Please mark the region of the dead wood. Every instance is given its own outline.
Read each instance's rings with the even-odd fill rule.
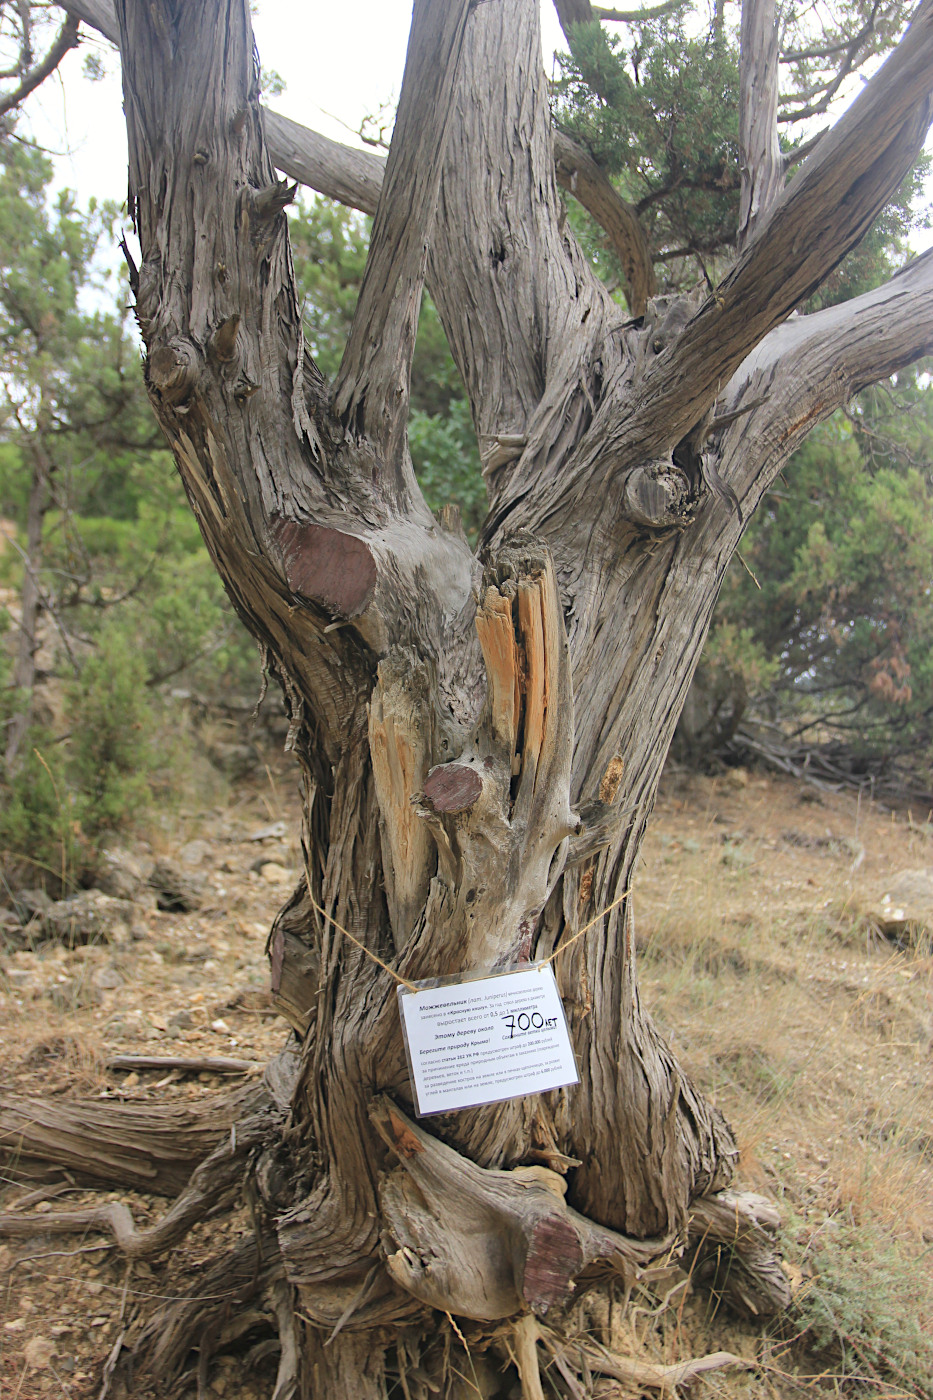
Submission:
[[[380,1183],[380,1204],[393,1247],[385,1259],[389,1272],[400,1285],[426,1305],[481,1321],[494,1321],[527,1309],[542,1315],[565,1302],[572,1292],[574,1278],[596,1260],[608,1260],[623,1277],[633,1278],[641,1266],[664,1251],[668,1242],[629,1239],[594,1224],[569,1208],[564,1201],[565,1183],[559,1175],[542,1167],[520,1167],[508,1172],[482,1169],[424,1132],[388,1099],[380,1099],[372,1109],[373,1123],[401,1165]]]
[[[252,1074],[261,1073],[264,1067],[257,1062],[222,1056],[187,1057],[177,1056],[151,1056],[126,1054],[109,1057],[104,1063],[108,1069],[123,1071],[147,1070],[162,1071],[176,1070],[185,1073]]]
[[[282,1114],[275,1108],[266,1108],[231,1125],[228,1135],[214,1151],[195,1167],[187,1184],[171,1207],[157,1224],[140,1229],[136,1227],[130,1210],[124,1203],[112,1202],[88,1209],[46,1212],[40,1216],[18,1212],[0,1213],[0,1235],[33,1236],[37,1233],[64,1233],[94,1231],[112,1234],[120,1250],[130,1258],[147,1258],[163,1253],[181,1240],[192,1227],[221,1205],[229,1202],[242,1186],[246,1161],[259,1145],[267,1146],[281,1126]]]
[[[194,1168],[212,1153],[220,1138],[229,1134],[234,1125],[268,1101],[267,1091],[259,1084],[222,1095],[213,1095],[192,1105],[120,1103],[98,1100],[63,1103],[36,1099],[0,1098],[0,1157],[6,1170],[20,1179],[45,1179],[56,1170],[65,1169],[81,1180],[116,1188],[130,1188],[173,1197],[183,1190]]]
[[[775,1253],[776,1238],[780,1227],[780,1216],[773,1202],[750,1192],[724,1191],[717,1195],[699,1198],[691,1205],[689,1219],[689,1238],[693,1245],[692,1278],[722,1298],[739,1314],[753,1318],[775,1316],[786,1310],[791,1301],[790,1284]]]

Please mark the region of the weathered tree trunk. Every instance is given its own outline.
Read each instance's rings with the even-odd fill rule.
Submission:
[[[785,190],[773,171],[745,190],[744,250],[716,294],[650,301],[650,267],[630,243],[635,320],[607,297],[566,227],[556,192],[552,140],[533,0],[418,0],[395,135],[382,180],[367,271],[342,366],[330,388],[304,350],[283,211],[292,191],[276,179],[264,142],[246,3],[117,3],[130,148],[130,196],[143,258],[133,280],[151,398],[226,589],[284,691],[305,786],[305,876],[270,935],[272,990],[301,1040],[300,1056],[274,1072],[276,1105],[250,1158],[262,1234],[224,1263],[243,1308],[264,1291],[282,1340],[277,1400],[295,1393],[352,1400],[384,1396],[395,1379],[413,1396],[438,1374],[454,1396],[450,1352],[463,1330],[511,1326],[525,1395],[538,1395],[535,1315],[559,1316],[578,1277],[599,1260],[629,1278],[657,1253],[695,1241],[730,1242],[740,1259],[722,1288],[753,1313],[781,1306],[787,1288],[765,1245],[774,1220],[761,1204],[726,1192],[737,1156],[729,1126],[684,1075],[638,1000],[629,887],[666,752],[705,637],[718,587],[750,513],[804,434],[859,388],[921,355],[931,344],[933,281],[928,260],[847,307],[781,324],[862,235],[914,159],[929,121],[933,25],[926,0],[897,52]],[[393,984],[553,955],[580,1069],[579,1087],[414,1123]],[[471,400],[491,502],[476,558],[449,511],[435,521],[415,484],[405,436],[410,361],[423,278],[427,276]],[[194,1297],[154,1323],[151,1368],[168,1378],[210,1326],[210,1305]],[[748,85],[742,139],[772,160],[774,52]],[[212,1169],[222,1186],[232,1159],[217,1148]],[[433,1341],[431,1310],[456,1320]]]

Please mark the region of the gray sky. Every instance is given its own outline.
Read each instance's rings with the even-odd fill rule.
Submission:
[[[411,0],[354,0],[353,6],[299,5],[293,0],[259,0],[254,6],[254,29],[263,69],[276,71],[286,83],[286,90],[268,103],[286,115],[347,144],[361,144],[352,133],[384,104],[394,107],[400,90],[411,11]],[[102,40],[90,39],[82,49],[67,56],[59,72],[30,99],[25,113],[37,140],[56,154],[56,183],[76,190],[82,205],[92,196],[124,201],[126,186],[126,150],[121,103],[119,61],[113,49]],[[90,83],[82,74],[84,54],[91,45],[102,55],[108,75],[104,82]],[[561,46],[561,36],[551,3],[543,7],[545,52]]]
[[[262,66],[277,72],[286,83],[286,91],[269,104],[294,119],[344,143],[360,145],[353,133],[383,106],[394,107],[400,89],[411,10],[411,0],[355,0],[351,6],[296,4],[294,0],[259,0],[254,5],[254,26]],[[126,186],[126,150],[117,55],[104,41],[89,37],[82,49],[67,56],[58,75],[46,82],[26,105],[26,117],[37,140],[56,155],[56,184],[74,189],[82,206],[93,196],[124,202]],[[543,51],[549,55],[564,45],[551,0],[542,0]],[[103,58],[108,76],[103,82],[91,83],[82,74],[84,54],[92,45]],[[933,244],[933,232],[918,232],[911,241],[918,250]],[[856,80],[847,96],[850,101],[859,85]]]

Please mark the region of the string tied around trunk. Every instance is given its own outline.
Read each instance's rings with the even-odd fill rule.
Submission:
[[[419,986],[397,972],[353,934],[339,923],[324,909],[317,902],[308,889],[308,898],[312,908],[359,949],[373,962],[392,977],[397,984],[413,992],[418,992]],[[567,941],[562,943],[546,958],[540,960],[540,965],[547,965],[568,949],[583,936],[602,919],[620,905],[631,894],[631,889],[627,888],[613,901],[595,916]]]

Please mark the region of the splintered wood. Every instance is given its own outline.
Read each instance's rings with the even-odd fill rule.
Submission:
[[[487,589],[476,618],[476,627],[483,653],[487,676],[490,718],[494,734],[507,749],[513,771],[522,698],[520,654],[516,642],[512,616],[512,603],[510,598],[503,596],[494,585]]]
[[[377,684],[372,695],[369,716],[369,743],[377,798],[383,819],[380,826],[387,899],[396,945],[402,946],[423,906],[430,875],[432,844],[431,834],[412,806],[412,796],[421,788],[429,760],[430,733],[422,685],[416,685],[413,695],[411,673],[394,672],[384,663],[379,667]]]

